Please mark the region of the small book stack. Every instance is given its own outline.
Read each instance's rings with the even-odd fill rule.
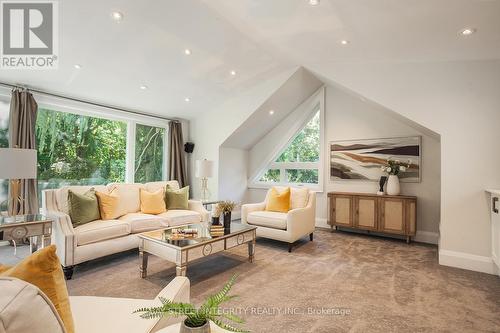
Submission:
[[[223,225],[212,225],[210,228],[210,233],[212,237],[224,236],[224,229]]]

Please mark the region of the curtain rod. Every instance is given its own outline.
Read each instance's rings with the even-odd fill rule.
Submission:
[[[150,117],[169,121],[180,122],[179,119],[170,118],[142,112],[123,108],[91,101],[69,96],[63,95],[42,90],[36,88],[32,88],[25,85],[19,84],[12,84],[0,81],[0,86],[3,86],[15,89],[16,88],[27,90],[36,93],[50,96],[68,100],[100,107],[137,115]]]

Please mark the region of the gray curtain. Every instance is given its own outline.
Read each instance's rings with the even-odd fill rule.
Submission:
[[[188,184],[186,168],[185,163],[184,146],[182,130],[182,124],[177,121],[171,121],[169,124],[169,145],[168,149],[169,153],[169,180],[178,180],[180,187],[184,187]]]
[[[38,105],[30,92],[17,89],[13,89],[11,99],[9,121],[9,148],[36,149],[36,144],[35,129]],[[26,180],[21,180],[20,195],[22,199],[20,207],[13,207],[21,214],[37,214],[39,210],[37,191],[37,183],[36,179],[30,179]]]

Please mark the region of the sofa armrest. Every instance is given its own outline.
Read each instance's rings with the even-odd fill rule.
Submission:
[[[179,276],[173,279],[157,296],[154,301],[153,306],[159,306],[162,304],[160,298],[168,299],[174,302],[189,303],[190,301],[190,282],[188,278]],[[168,317],[162,317],[154,326],[150,331],[151,333],[156,332],[166,327],[175,323],[180,322],[180,319],[176,318]]]
[[[53,224],[51,239],[52,244],[55,244],[57,249],[57,254],[63,266],[72,266],[74,263],[74,252],[77,245],[77,241],[74,229],[69,215],[58,211],[44,211],[45,216],[53,220]]]
[[[265,202],[260,202],[262,203],[246,204],[242,205],[241,208],[241,221],[243,224],[247,224],[247,218],[249,213],[256,211],[261,211],[265,210],[266,204]]]
[[[193,200],[189,200],[188,202],[188,206],[189,210],[194,211],[195,211],[201,214],[202,218],[202,222],[206,222],[209,221],[210,214],[208,210],[206,210],[201,201]]]

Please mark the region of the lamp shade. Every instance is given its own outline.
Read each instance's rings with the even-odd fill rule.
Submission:
[[[203,160],[196,160],[195,176],[198,178],[211,178],[213,175],[213,161],[210,161],[205,159]]]
[[[0,179],[37,179],[37,150],[33,149],[4,148],[3,148],[0,148]]]

